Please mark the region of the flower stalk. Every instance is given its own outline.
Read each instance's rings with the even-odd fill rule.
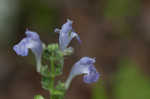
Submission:
[[[81,43],[81,41],[78,34],[73,30],[72,25],[73,21],[72,21],[68,19],[66,23],[62,25],[61,29],[56,28],[54,31],[59,33],[59,44],[52,44],[44,45],[44,47],[43,48],[43,44],[40,39],[39,35],[35,32],[31,31],[27,29],[25,33],[26,35],[26,37],[22,39],[19,43],[14,46],[13,49],[17,54],[23,56],[27,56],[30,48],[33,53],[34,53],[36,61],[36,68],[37,72],[41,75],[42,79],[41,80],[41,84],[43,89],[49,91],[50,97],[50,99],[64,99],[66,91],[68,90],[72,81],[74,77],[84,74],[83,79],[84,82],[88,84],[98,81],[100,75],[97,71],[94,65],[95,61],[96,62],[95,58],[85,57],[83,57],[78,61],[74,64],[68,77],[66,81],[67,82],[60,81],[63,79],[59,80],[56,80],[56,76],[57,77],[63,74],[64,60],[65,56],[67,56],[71,55],[74,51],[72,47],[68,47],[68,46],[74,37],[75,38]],[[34,99],[44,99],[44,97],[42,95],[38,94],[39,95],[35,95]],[[44,62],[46,63],[41,63]]]
[[[50,99],[53,99],[53,93],[54,89],[55,77],[55,72],[54,61],[52,57],[50,60],[51,66],[50,64],[51,70],[50,68],[52,75],[50,77],[51,81],[50,82],[50,91],[49,89],[50,93]]]

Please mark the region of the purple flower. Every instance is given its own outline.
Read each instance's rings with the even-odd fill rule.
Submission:
[[[27,29],[25,33],[26,35],[26,37],[22,39],[19,43],[13,46],[13,49],[18,55],[23,56],[27,56],[29,51],[30,48],[31,50],[35,55],[37,64],[37,68],[38,72],[40,71],[41,59],[42,52],[43,50],[42,43],[39,36],[36,32],[31,31]]]
[[[81,41],[77,33],[73,31],[72,26],[73,21],[72,21],[68,19],[67,18],[67,22],[66,23],[62,25],[61,29],[56,28],[54,31],[59,33],[59,42],[60,48],[63,52],[65,50],[73,38],[76,37],[76,38],[81,44]]]
[[[85,83],[91,83],[96,82],[99,78],[99,74],[96,70],[96,68],[92,65],[90,66],[89,66],[88,70],[89,68],[89,73],[86,75],[84,75],[84,79],[83,77]]]
[[[100,74],[99,74],[94,66],[95,60],[95,58],[85,57],[81,58],[78,62],[75,63],[72,69],[68,79],[65,85],[66,85],[66,88],[68,88],[72,79],[76,76],[79,75],[85,74],[83,78],[83,81],[86,83],[92,83],[98,81]]]

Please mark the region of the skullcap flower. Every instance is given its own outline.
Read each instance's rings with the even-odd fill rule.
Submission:
[[[99,74],[94,66],[95,60],[95,58],[85,57],[81,58],[78,62],[76,62],[72,68],[72,69],[65,85],[67,89],[69,86],[71,81],[75,76],[84,74],[83,79],[84,82],[89,84],[94,82],[98,81],[100,74]]]
[[[54,32],[58,32],[59,34],[59,45],[61,50],[64,51],[68,46],[72,39],[76,37],[76,38],[79,42],[80,44],[81,42],[80,38],[77,33],[73,31],[72,26],[73,21],[72,21],[68,19],[67,18],[67,22],[66,23],[62,25],[61,29],[56,28],[54,31]]]
[[[29,51],[30,48],[31,50],[35,55],[37,64],[37,71],[39,72],[40,71],[41,59],[42,52],[43,50],[42,43],[39,36],[36,32],[31,31],[27,29],[25,33],[26,35],[26,37],[22,39],[19,43],[13,46],[13,50],[15,51],[17,55],[23,56],[27,56]]]

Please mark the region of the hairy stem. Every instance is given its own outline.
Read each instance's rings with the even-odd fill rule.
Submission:
[[[50,67],[51,71],[51,76],[50,80],[51,78],[50,85],[50,99],[53,99],[53,93],[54,89],[55,77],[55,71],[54,62],[53,58],[50,59],[51,69]]]

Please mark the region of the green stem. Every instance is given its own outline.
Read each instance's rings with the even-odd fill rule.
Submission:
[[[53,95],[54,87],[55,75],[55,71],[54,62],[53,58],[50,59],[51,69],[51,76],[50,80],[51,78],[50,85],[50,91],[49,89],[50,93],[50,99],[53,99]]]

